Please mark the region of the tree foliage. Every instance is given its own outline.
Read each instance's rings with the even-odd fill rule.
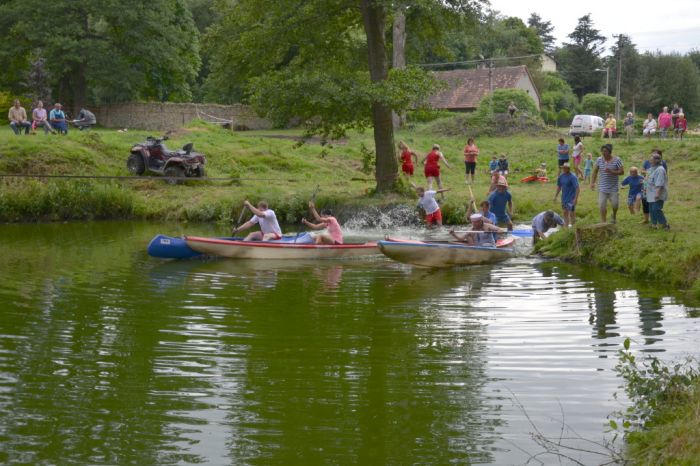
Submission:
[[[601,55],[604,50],[603,45],[605,41],[605,37],[601,35],[599,30],[595,29],[589,13],[580,18],[576,27],[568,36],[572,41],[563,45],[555,54],[560,67],[561,73],[579,97],[587,93],[600,91],[603,75],[595,71],[602,66]]]
[[[164,100],[173,99],[190,99],[190,85],[197,73],[199,65],[198,35],[190,13],[183,0],[153,0],[147,3],[136,0],[93,0],[86,2],[59,0],[48,2],[37,0],[8,0],[0,4],[0,27],[7,33],[0,45],[0,67],[11,70],[2,81],[16,92],[27,91],[20,76],[26,74],[31,62],[41,58],[45,58],[54,96],[76,107],[84,105],[88,99],[96,103],[128,100],[136,98]]]
[[[615,99],[614,97],[601,94],[591,93],[584,96],[581,103],[582,112],[585,114],[597,115],[602,117],[607,113],[614,112],[615,106]]]
[[[481,113],[487,112],[490,110],[494,113],[507,113],[510,102],[513,102],[520,112],[532,115],[538,115],[538,111],[535,102],[528,93],[520,89],[496,89],[493,93],[482,98],[477,111]]]
[[[538,14],[533,12],[528,19],[528,27],[532,28],[536,32],[542,43],[545,53],[552,54],[555,49],[555,38],[552,34],[554,27],[551,23],[551,21],[544,21]]]
[[[558,73],[549,72],[543,74],[543,84],[540,90],[541,102],[541,106],[547,110],[559,112],[561,110],[565,109],[569,111],[573,111],[578,101],[576,96],[569,85]]]

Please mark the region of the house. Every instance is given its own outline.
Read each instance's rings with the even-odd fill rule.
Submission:
[[[541,54],[541,71],[546,72],[557,72],[557,62],[550,56],[546,54]]]
[[[540,107],[540,97],[529,71],[525,65],[518,66],[490,68],[482,68],[461,70],[439,71],[433,72],[438,79],[447,83],[447,88],[429,98],[429,102],[433,108],[451,111],[472,111],[476,109],[481,99],[490,93],[490,89],[521,89],[528,93],[534,100],[538,111]]]

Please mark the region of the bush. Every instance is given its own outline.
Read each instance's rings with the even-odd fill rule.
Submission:
[[[450,117],[454,114],[451,112],[434,109],[419,109],[407,112],[406,117],[407,122],[412,123],[424,123],[433,121],[440,118]]]
[[[556,117],[558,126],[568,126],[571,122],[571,116],[569,112],[565,109],[561,109],[557,114]]]
[[[4,125],[9,123],[7,119],[7,115],[10,108],[13,104],[13,100],[14,100],[9,92],[0,91],[0,124]]]
[[[581,104],[581,109],[582,113],[587,114],[602,116],[606,113],[610,112],[614,112],[615,106],[615,98],[611,96],[608,96],[601,94],[592,93],[584,95]]]
[[[538,111],[535,102],[526,92],[519,89],[496,89],[491,96],[486,96],[480,101],[477,113],[482,114],[487,114],[491,104],[494,113],[507,113],[507,109],[511,101],[513,101],[521,114],[538,115]]]

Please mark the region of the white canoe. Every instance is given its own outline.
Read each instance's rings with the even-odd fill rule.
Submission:
[[[506,260],[514,255],[514,236],[498,240],[495,247],[476,246],[458,242],[425,242],[414,240],[402,240],[389,238],[378,242],[378,247],[383,254],[392,259],[400,262],[423,267],[447,267],[459,265],[473,265],[494,263]]]
[[[188,246],[195,251],[205,254],[223,257],[243,259],[278,259],[282,260],[293,259],[333,259],[375,255],[380,253],[375,242],[361,243],[353,243],[338,245],[324,245],[289,243],[279,243],[256,241],[246,241],[203,237],[185,236],[185,240]]]

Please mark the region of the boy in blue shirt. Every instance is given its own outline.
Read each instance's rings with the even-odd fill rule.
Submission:
[[[496,217],[497,224],[506,224],[508,231],[512,231],[513,227],[511,219],[513,210],[512,197],[510,193],[507,189],[507,182],[502,176],[497,183],[496,190],[491,193],[488,198],[489,205],[491,206],[491,211]]]
[[[639,213],[641,205],[644,177],[639,175],[637,167],[630,167],[629,176],[622,181],[622,186],[629,186],[628,200],[627,203],[631,214]]]
[[[492,159],[489,164],[489,171],[492,176],[498,169],[498,160],[496,156],[493,156]]]
[[[566,144],[563,138],[558,139],[559,144],[557,148],[558,156],[558,165],[559,169],[558,171],[557,178],[561,173],[562,169],[562,165],[569,162],[569,156],[570,148],[568,144]]]
[[[561,202],[565,224],[571,227],[575,222],[575,207],[577,203],[580,192],[580,188],[578,178],[574,175],[570,173],[570,166],[568,162],[562,165],[561,168],[563,172],[557,179],[557,189],[554,198],[556,200],[560,192],[562,193]]]

